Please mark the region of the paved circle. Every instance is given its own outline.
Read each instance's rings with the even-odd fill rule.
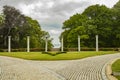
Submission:
[[[99,56],[86,58],[78,60],[59,61],[38,61],[24,60],[15,58],[5,57],[0,56],[0,80],[105,80],[105,71],[104,67],[106,64],[107,63],[113,60],[113,59],[120,58],[120,53],[116,53],[118,54],[112,54]]]

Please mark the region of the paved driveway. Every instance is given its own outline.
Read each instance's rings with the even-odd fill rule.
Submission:
[[[107,80],[105,74],[105,65],[109,62],[117,58],[120,58],[120,53],[116,53],[118,54],[112,54],[99,56],[86,58],[78,60],[74,60],[60,61],[36,61],[26,60],[14,58],[0,56],[0,80]]]

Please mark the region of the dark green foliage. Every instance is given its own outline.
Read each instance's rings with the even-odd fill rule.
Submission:
[[[113,8],[120,11],[120,0],[114,5],[114,7]]]
[[[12,39],[11,43],[12,48],[26,48],[27,36],[30,36],[30,47],[33,48],[44,48],[45,46],[45,36],[48,36],[48,48],[52,48],[53,45],[52,45],[49,33],[41,30],[41,27],[37,20],[33,20],[33,19],[20,13],[21,12],[13,7],[9,6],[4,6],[3,10],[3,14],[0,14],[0,45],[1,43],[0,48],[7,48],[8,40],[8,36],[10,35]],[[20,51],[18,50],[13,50],[16,51]]]
[[[56,53],[44,52],[41,53],[43,54],[47,54],[53,56],[57,55],[56,54]]]
[[[95,35],[99,35],[99,46],[100,48],[105,47],[105,48],[120,47],[120,5],[119,7],[120,0],[114,7],[110,9],[103,5],[99,6],[101,5],[94,5],[90,6],[87,8],[85,10],[82,14],[78,14],[78,13],[74,15],[67,20],[63,23],[63,28],[65,31],[60,35],[63,36],[65,45],[63,46],[66,48],[77,48],[78,46],[78,35],[80,35],[81,39],[81,47],[94,48],[95,48]]]
[[[64,54],[68,52],[63,51],[65,52],[42,52],[42,54],[47,54],[53,56],[59,55],[60,54]]]
[[[117,48],[99,48],[99,51],[119,51],[119,49]],[[96,51],[96,48],[86,48],[82,47],[81,50],[82,51]],[[78,48],[64,48],[64,51],[78,51]]]

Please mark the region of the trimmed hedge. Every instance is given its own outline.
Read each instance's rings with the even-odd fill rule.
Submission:
[[[28,50],[25,48],[21,48],[17,49],[11,49],[12,52],[26,52]],[[30,48],[30,51],[33,52],[41,51],[45,51],[45,49],[43,48]],[[7,49],[0,49],[0,52],[7,52],[9,50]],[[50,50],[49,48],[48,51]]]
[[[54,56],[60,54],[64,54],[68,52],[53,52],[55,53],[51,52],[42,52],[42,54],[46,54]]]
[[[103,51],[119,51],[119,48],[101,48],[98,50]]]
[[[120,48],[99,48],[99,51],[120,51]],[[30,51],[33,52],[44,52],[45,50],[45,48],[30,48]],[[28,50],[25,48],[21,48],[17,49],[11,49],[12,52],[26,52]],[[96,49],[94,48],[81,48],[81,51],[96,51]],[[78,48],[64,48],[65,53],[67,51],[78,51]],[[7,52],[9,50],[7,49],[0,49],[0,52]],[[48,51],[52,51],[52,49],[48,49]],[[58,48],[58,51],[60,51],[60,48]]]
[[[118,48],[99,48],[99,51],[120,51],[120,49]],[[81,51],[96,51],[96,48],[81,48]],[[64,48],[64,51],[78,51],[78,48]]]

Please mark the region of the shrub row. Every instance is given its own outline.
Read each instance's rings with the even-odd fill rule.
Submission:
[[[21,48],[17,49],[11,49],[12,52],[26,52],[28,50],[25,48]],[[45,51],[45,49],[43,48],[30,48],[30,51],[33,52],[41,51]],[[7,52],[9,50],[7,49],[0,49],[0,52]],[[48,50],[50,50],[49,48]]]
[[[120,48],[99,48],[99,51],[120,51]],[[28,50],[25,48],[21,48],[17,49],[11,49],[12,52],[26,52]],[[31,48],[30,51],[33,52],[37,52],[40,51],[38,52],[42,51],[42,52],[46,50],[43,48]],[[93,48],[81,48],[81,51],[95,51],[97,49]],[[78,51],[78,48],[64,48],[64,51]],[[0,52],[7,52],[9,50],[5,49],[0,49]],[[52,49],[48,49],[48,51],[52,51]],[[60,51],[60,49],[57,50]]]
[[[120,51],[120,49],[118,48],[99,48],[99,51]],[[81,51],[96,51],[96,48],[81,48]],[[78,51],[78,48],[64,48],[64,51]]]

